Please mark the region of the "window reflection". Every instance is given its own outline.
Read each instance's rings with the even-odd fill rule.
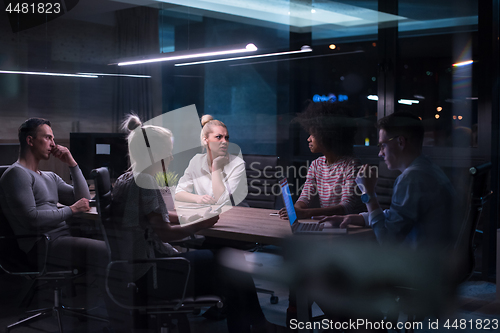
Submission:
[[[413,19],[413,21],[399,23],[398,51],[399,55],[397,82],[398,110],[412,111],[424,120],[426,130],[424,145],[430,146],[461,147],[477,147],[478,114],[477,107],[477,75],[474,75],[476,67],[474,61],[477,57],[477,11],[477,1],[459,2],[459,6],[440,4],[440,10],[423,12],[409,1],[401,0],[399,4],[399,14]],[[417,103],[401,104],[401,99],[414,99]]]

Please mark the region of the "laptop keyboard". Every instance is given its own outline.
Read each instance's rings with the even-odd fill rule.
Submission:
[[[302,231],[319,231],[319,224],[317,223],[301,223],[300,226],[299,230]]]

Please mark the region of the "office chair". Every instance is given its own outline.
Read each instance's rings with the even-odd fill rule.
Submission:
[[[384,210],[389,208],[392,200],[393,189],[395,180],[402,173],[398,170],[389,170],[385,162],[381,161],[379,164],[378,173],[378,178],[375,190],[380,207]]]
[[[272,188],[280,181],[277,176],[278,172],[278,169],[277,171],[279,156],[254,155],[245,154],[243,158],[245,162],[246,173],[248,189],[246,200],[250,207],[261,208],[276,209],[276,201],[277,195],[273,194]]]
[[[459,231],[454,246],[455,253],[460,260],[457,276],[459,284],[466,281],[473,275],[475,265],[475,253],[476,247],[474,240],[477,233],[477,229],[481,216],[483,208],[492,192],[489,188],[491,166],[491,162],[469,168],[469,183],[466,195],[465,213],[462,218]]]
[[[61,315],[72,315],[107,322],[105,319],[87,314],[84,309],[71,309],[64,306],[61,301],[62,288],[67,286],[74,279],[81,276],[76,269],[71,269],[59,271],[53,271],[47,270],[47,257],[49,242],[48,237],[41,235],[28,235],[16,236],[2,211],[0,205],[0,268],[8,274],[20,276],[31,279],[35,282],[40,281],[44,282],[53,289],[54,295],[54,302],[52,307],[50,307],[27,311],[28,317],[7,326],[6,332],[35,321],[53,315],[57,320],[60,333],[64,332],[61,319]],[[43,250],[42,255],[44,258],[42,267],[35,267],[28,259],[26,253],[19,248],[17,240],[24,238],[41,239],[44,245],[39,248]],[[34,290],[35,284],[32,284],[25,299],[31,300],[34,294]],[[0,166],[0,177],[2,176],[9,166]]]
[[[222,307],[222,302],[220,297],[213,295],[206,295],[191,297],[186,296],[187,284],[190,272],[190,263],[187,259],[174,257],[138,260],[114,260],[118,256],[113,254],[117,249],[113,243],[120,235],[120,230],[114,226],[111,212],[112,196],[112,190],[108,169],[104,167],[92,170],[91,175],[95,183],[97,209],[104,240],[107,246],[111,260],[107,267],[106,274],[106,290],[109,297],[118,307],[134,313],[146,314],[150,316],[156,316],[158,332],[162,332],[172,325],[170,320],[174,317],[178,319],[179,329],[189,333],[189,326],[187,318],[187,314],[205,307],[215,306]],[[157,300],[147,299],[146,294],[148,286],[139,286],[126,278],[125,271],[133,265],[149,263],[157,263],[162,261],[172,261],[172,274],[180,274],[184,279],[184,284],[178,287],[182,289],[182,297],[177,299]],[[166,323],[167,327],[161,326]]]
[[[477,231],[477,227],[480,220],[483,207],[492,193],[489,189],[491,162],[472,167],[466,171],[467,177],[466,182],[459,178],[464,176],[463,170],[454,167],[450,170],[446,170],[457,191],[458,201],[456,213],[452,218],[459,221],[457,233],[451,251],[455,260],[453,273],[449,283],[457,286],[466,281],[473,275],[475,266],[475,254],[476,246],[474,240]],[[422,320],[423,318],[411,313],[408,316],[408,321],[413,322]],[[418,292],[418,290],[405,289],[405,294]],[[403,296],[400,300],[405,301]],[[409,330],[406,332],[413,332],[413,330]]]

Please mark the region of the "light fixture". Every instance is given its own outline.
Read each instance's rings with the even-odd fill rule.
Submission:
[[[437,112],[443,111],[442,110],[442,106],[441,108],[440,106],[436,108]]]
[[[376,95],[369,95],[366,97],[370,100],[378,101],[378,96]]]
[[[469,60],[467,61],[466,61],[455,63],[451,66],[455,67],[460,67],[472,64],[473,62],[473,60]]]
[[[438,115],[437,113],[435,116],[436,119],[439,119],[440,117],[439,113]]]
[[[398,103],[407,105],[418,104],[419,104],[419,101],[417,100],[400,99],[399,101],[398,99]]]
[[[463,118],[463,116],[458,116],[458,120],[462,120]]]
[[[122,74],[104,73],[78,73],[76,74],[86,75],[105,76],[125,77],[140,78],[151,78],[151,76],[149,75],[140,75],[126,74]]]
[[[336,45],[334,44],[330,44],[329,47],[332,51],[333,50],[336,48]]]
[[[167,56],[157,57],[157,56],[153,58],[133,60],[118,62],[118,66],[123,66],[167,61],[179,60],[204,57],[209,57],[221,55],[233,54],[240,53],[253,52],[257,50],[257,47],[253,44],[250,43],[245,46],[241,46],[233,49],[226,49],[222,50],[219,48],[209,48],[192,50],[188,51],[174,52]]]
[[[51,76],[70,77],[91,78],[98,78],[98,76],[93,75],[75,74],[61,73],[41,72],[20,71],[12,71],[0,70],[0,73],[7,74],[12,74],[33,75]]]
[[[308,52],[312,52],[311,46],[305,45],[303,46],[302,46],[300,50],[296,51],[290,51],[273,53],[253,55],[249,56],[236,57],[232,58],[226,58],[218,59],[203,61],[196,62],[182,63],[175,64],[175,66],[181,66],[194,65],[212,63],[218,62],[238,60],[254,58],[274,56],[278,56],[282,55],[293,54]]]

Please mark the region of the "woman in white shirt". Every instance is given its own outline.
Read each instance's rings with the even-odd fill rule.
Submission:
[[[239,157],[228,153],[229,143],[229,136],[227,128],[225,124],[209,115],[204,115],[201,120],[202,126],[202,130],[200,136],[201,143],[206,153],[195,155],[191,160],[184,174],[179,181],[176,191],[175,199],[179,201],[192,202],[202,204],[221,204],[227,201],[234,205],[238,205],[247,196],[247,187],[245,167],[243,159]]]

